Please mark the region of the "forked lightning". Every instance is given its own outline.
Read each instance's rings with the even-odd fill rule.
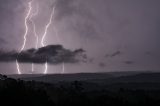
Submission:
[[[31,4],[32,6],[32,2],[31,0],[28,4],[28,11],[26,16],[25,17],[25,31],[24,36],[23,34],[24,39],[23,43],[22,48],[21,48],[19,53],[21,53],[24,49],[26,44],[26,40],[28,39],[26,39],[28,32],[28,26],[27,22],[31,13],[32,8]],[[16,60],[16,63],[18,74],[21,74],[21,70],[20,69],[18,60]]]

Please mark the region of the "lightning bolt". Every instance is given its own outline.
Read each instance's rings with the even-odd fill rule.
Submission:
[[[31,0],[28,4],[28,8],[29,8],[26,16],[25,17],[25,32],[23,36],[24,36],[24,41],[22,47],[23,48],[21,48],[19,53],[21,53],[24,49],[26,44],[26,40],[28,39],[26,39],[28,32],[28,27],[27,22],[31,12],[32,8],[31,3],[32,5],[32,1]],[[18,74],[21,74],[20,68],[18,60],[16,60],[16,63]]]
[[[47,74],[48,68],[48,64],[46,60],[45,67],[44,74]]]
[[[34,71],[34,63],[32,63],[32,74]]]
[[[31,13],[32,8],[31,3],[32,5],[32,1],[28,3],[28,5],[29,9],[27,14],[25,18],[25,28],[24,41],[22,47],[20,51],[21,53],[24,49],[26,44],[26,40],[28,39],[26,39],[28,32],[28,28],[29,30],[27,23],[28,20]]]
[[[32,10],[32,4],[33,0],[29,2],[28,3],[28,11],[25,17],[25,23],[24,21],[25,25],[25,32],[23,36],[24,36],[23,39],[24,39],[23,43],[22,48],[21,48],[19,53],[21,53],[24,49],[25,48],[27,39],[26,38],[28,34],[28,30],[29,30],[27,22],[29,21],[27,20],[30,20],[32,24],[33,28],[33,32],[36,38],[36,41],[35,48],[38,49],[38,44],[39,40],[36,30],[36,26],[33,20],[31,19],[38,14],[39,10],[38,6],[37,5],[37,10],[36,12],[31,14]],[[45,40],[48,30],[48,29],[50,26],[52,22],[55,11],[55,7],[54,6],[50,16],[49,21],[46,25],[45,28],[44,33],[42,37],[41,42],[42,47],[46,46],[45,45]],[[18,60],[16,60],[16,63],[18,74],[21,74],[20,67]],[[44,74],[47,74],[48,68],[48,64],[46,59]],[[65,69],[64,63],[63,61],[62,68],[62,73],[64,73]],[[58,41],[60,40],[58,35],[56,29],[54,29],[56,34],[57,39]],[[32,62],[32,73],[34,70],[34,65]]]
[[[36,41],[35,48],[38,49],[38,46],[39,38],[36,31],[36,26],[33,20],[32,19],[33,17],[38,15],[39,11],[39,7],[37,3],[37,8],[35,13],[32,13],[31,17],[30,15],[30,20],[32,24],[33,28],[33,32],[35,37],[36,37]],[[32,74],[34,71],[34,63],[32,63]]]
[[[48,29],[50,26],[52,22],[53,16],[55,12],[55,7],[53,7],[53,9],[51,13],[50,18],[48,24],[46,24],[44,33],[42,37],[41,44],[43,48],[45,46],[45,42],[44,44],[46,36],[48,31]],[[48,70],[48,64],[46,59],[45,67],[44,74],[47,74]]]
[[[21,73],[18,61],[16,59],[16,63],[18,74],[22,74]]]
[[[51,25],[54,13],[55,9],[55,7],[53,7],[53,9],[48,23],[45,27],[45,29],[44,33],[42,37],[41,44],[43,48],[45,46],[44,42],[48,31],[49,26]]]
[[[62,74],[65,73],[65,65],[63,61],[62,66]]]
[[[42,47],[44,47],[45,46],[44,41],[47,34],[48,29],[52,22],[55,11],[55,7],[54,6],[50,17],[49,23],[46,25],[44,34],[43,34],[41,42]],[[55,34],[57,38],[58,42],[59,43],[60,43],[60,39],[58,35],[58,33],[55,27],[54,28]],[[47,60],[45,64],[45,69],[44,74],[47,74],[48,66]],[[66,72],[65,71],[65,65],[63,61],[62,66],[62,73]]]

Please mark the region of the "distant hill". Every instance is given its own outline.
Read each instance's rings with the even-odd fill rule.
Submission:
[[[15,75],[11,75],[8,77],[19,79],[17,78],[28,81],[32,80],[37,81],[51,83],[62,82],[62,81],[66,82],[75,81],[84,81],[98,83],[104,83],[102,82],[109,83],[127,83],[131,82],[135,83],[146,82],[160,82],[160,73],[158,72],[140,72],[137,71],[133,72],[117,72],[99,73],[86,73],[68,74],[46,74],[48,75],[40,74],[33,74]]]
[[[8,76],[14,78],[18,78],[29,81],[30,80],[38,81],[43,82],[52,83],[64,81],[70,82],[71,81],[76,81],[74,80],[79,81],[84,81],[96,79],[106,79],[114,77],[114,75],[107,73],[80,73],[76,74],[51,74],[45,75],[41,74],[35,75],[14,75]]]

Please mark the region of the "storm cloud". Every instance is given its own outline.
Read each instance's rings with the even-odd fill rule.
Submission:
[[[59,45],[48,45],[48,46],[37,49],[30,49],[23,51],[20,53],[13,51],[9,52],[5,52],[1,51],[0,54],[0,60],[1,62],[5,62],[15,61],[17,60],[22,63],[35,63],[39,64],[47,62],[51,64],[60,64],[64,62],[65,63],[76,63],[85,61],[87,58],[87,56],[83,53],[86,52],[82,49],[79,49],[72,51],[68,49],[63,48],[63,46]]]
[[[29,49],[35,47],[35,42],[36,38],[33,32],[33,28],[30,21],[27,22],[29,28],[26,40],[26,44],[23,52],[18,55],[20,48],[22,47],[25,30],[25,26],[24,19],[27,13],[29,0],[0,0],[0,49],[2,49],[0,54],[0,63],[1,73],[7,73],[16,72],[16,66],[15,61],[17,58],[20,63],[21,68],[26,71],[30,67],[32,62],[40,64],[35,64],[35,70],[39,70],[43,69],[41,64],[47,61],[51,64],[59,64],[59,65],[51,65],[47,72],[54,72],[61,69],[62,65],[60,65],[64,60],[67,63],[72,63],[83,62],[83,64],[65,64],[66,72],[88,72],[96,72],[100,70],[105,72],[108,71],[115,71],[150,70],[160,70],[160,50],[159,45],[160,35],[160,16],[159,12],[160,8],[160,0],[34,0],[33,5],[33,12],[36,11],[37,5],[39,5],[39,13],[33,19],[34,23],[35,21],[37,36],[38,34],[39,40],[38,47],[41,47],[41,41],[44,31],[45,26],[48,22],[50,14],[52,10],[53,6],[55,6],[55,13],[53,18],[52,23],[49,28],[45,40],[45,45],[63,45],[62,49],[58,50],[58,52],[55,52],[50,49],[46,51],[44,48],[35,49]],[[83,55],[85,52],[76,54],[74,50],[78,48],[84,48],[78,51],[86,50],[87,56]],[[86,57],[89,62],[85,62]],[[88,57],[92,59],[88,60]],[[5,52],[10,51],[12,52]]]

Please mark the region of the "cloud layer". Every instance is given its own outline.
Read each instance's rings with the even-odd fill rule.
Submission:
[[[87,56],[83,53],[86,52],[82,49],[78,49],[73,51],[68,49],[63,48],[63,46],[61,45],[48,45],[48,46],[37,49],[37,50],[33,48],[34,49],[30,49],[23,51],[20,53],[13,51],[9,52],[5,52],[1,51],[0,54],[0,61],[3,62],[7,62],[16,61],[16,58],[19,62],[24,63],[34,63],[41,64],[47,62],[51,64],[60,64],[64,62],[65,63],[71,63],[84,62],[87,58]]]

